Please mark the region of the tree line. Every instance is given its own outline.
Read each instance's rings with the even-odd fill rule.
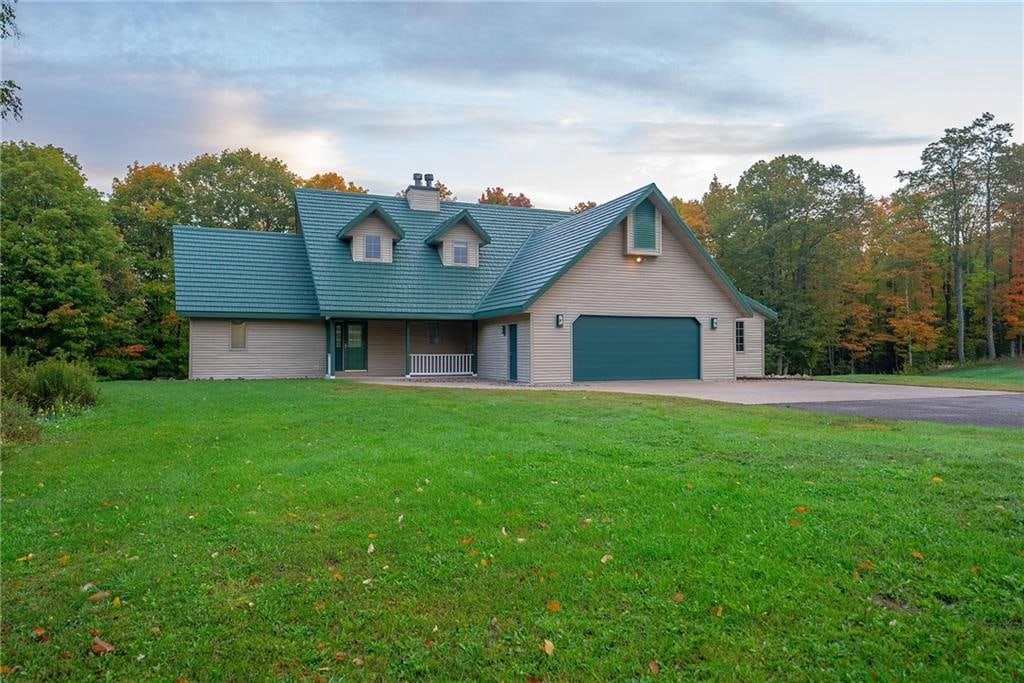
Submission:
[[[780,312],[779,319],[767,325],[766,356],[770,372],[787,373],[889,372],[1021,353],[1024,336],[1024,149],[1010,142],[1012,128],[985,114],[967,126],[950,129],[922,152],[919,168],[899,172],[901,187],[889,197],[871,198],[854,171],[791,154],[754,163],[733,187],[713,179],[700,200],[671,199],[673,206],[743,291]],[[0,194],[3,349],[24,349],[32,360],[56,356],[90,361],[102,376],[116,378],[183,377],[187,368],[187,326],[175,313],[171,229],[174,224],[287,232],[295,229],[293,194],[295,186],[363,193],[366,189],[330,171],[302,179],[281,161],[244,149],[205,154],[178,165],[132,163],[107,197],[89,186],[76,157],[57,147],[5,141],[0,158],[4,179]],[[488,186],[478,202],[531,207],[527,196]],[[569,210],[580,212],[596,205],[583,200]],[[438,182],[445,199],[455,199],[447,187]]]

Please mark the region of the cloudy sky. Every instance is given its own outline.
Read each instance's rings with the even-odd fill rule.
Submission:
[[[922,147],[946,127],[966,124],[985,110],[1023,130],[1022,4],[679,4],[524,5],[500,4],[39,3],[23,0],[16,6],[22,39],[3,43],[3,76],[21,84],[25,120],[5,123],[2,137],[60,145],[78,156],[92,184],[105,191],[131,161],[177,163],[203,152],[243,146],[281,158],[302,175],[333,169],[378,193],[392,194],[407,184],[413,171],[435,172],[465,200],[473,200],[487,184],[524,192],[539,206],[562,209],[583,199],[605,200],[654,180],[668,194],[699,197],[713,174],[732,184],[752,162],[783,153],[799,153],[855,169],[875,195],[893,190],[896,170],[913,167]]]

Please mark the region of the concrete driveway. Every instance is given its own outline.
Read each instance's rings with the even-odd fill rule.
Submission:
[[[409,380],[397,378],[367,378],[362,381],[396,385],[417,385],[437,387],[529,390],[534,389],[609,392],[682,397],[748,405],[777,405],[812,411],[891,419],[919,420],[985,426],[1024,428],[1024,393],[893,385],[848,383],[807,380],[744,380],[732,382],[707,382],[686,380],[613,381],[539,387],[529,387],[512,383],[473,379],[429,380]]]

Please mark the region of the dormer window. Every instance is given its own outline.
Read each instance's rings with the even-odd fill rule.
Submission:
[[[462,241],[458,240],[453,242],[453,263],[456,265],[469,265],[469,245],[468,241]]]
[[[358,262],[391,263],[394,259],[395,244],[404,238],[404,232],[379,202],[375,201],[367,205],[344,225],[336,235],[339,240],[349,243],[352,260]]]
[[[466,208],[452,215],[436,227],[423,241],[428,244],[437,248],[438,254],[443,265],[474,268],[479,266],[481,258],[481,247],[490,243],[490,236],[479,222]]]
[[[378,261],[382,259],[381,252],[381,236],[377,234],[366,234],[364,237],[364,258],[367,260],[374,260]]]

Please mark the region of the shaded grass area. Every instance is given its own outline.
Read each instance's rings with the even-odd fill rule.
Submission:
[[[920,375],[886,374],[866,374],[819,376],[814,379],[831,381],[907,385],[1024,392],[1024,363],[1017,361],[1001,361],[1003,362],[984,363],[942,370]]]
[[[502,392],[383,387],[323,381],[105,384],[100,405],[86,414],[49,425],[42,445],[5,452],[3,479],[3,665],[33,677],[209,680],[277,677],[618,679],[651,675],[653,660],[663,675],[721,678],[1008,678],[1024,666],[1024,462],[1019,431],[877,421],[666,398],[568,392]],[[87,654],[95,632],[118,649],[104,658]]]

